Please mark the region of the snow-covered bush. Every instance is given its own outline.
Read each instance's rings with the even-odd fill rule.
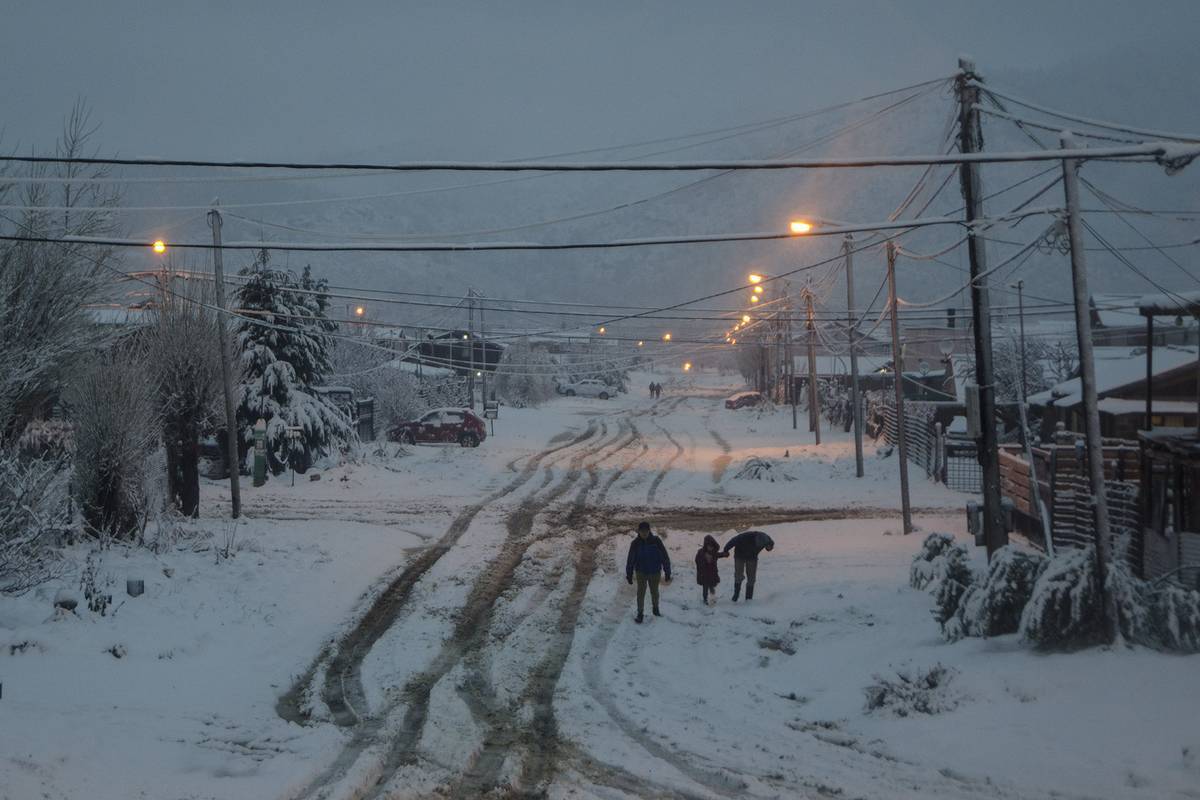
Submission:
[[[960,544],[953,544],[941,558],[941,563],[937,566],[934,592],[935,608],[932,613],[937,622],[943,626],[957,614],[963,596],[977,579],[969,563],[969,553],[966,547]]]
[[[1131,575],[1124,565],[1118,564],[1108,571],[1108,584],[1116,599],[1120,628],[1124,639],[1154,648],[1183,652],[1200,652],[1200,592],[1173,583],[1161,581],[1157,583],[1141,580]]]
[[[1014,633],[1018,630],[1022,614],[1032,594],[1035,582],[1048,560],[1042,555],[1019,550],[1010,545],[997,550],[991,560],[987,574],[982,581],[971,584],[960,600],[956,615],[943,625],[943,632],[950,640],[966,636],[988,637]]]
[[[495,376],[496,397],[517,408],[536,407],[554,396],[555,392],[553,376],[556,370],[555,362],[548,353],[533,348],[527,340],[521,340],[507,347],[498,365]]]
[[[62,574],[63,564],[55,548],[55,532],[70,524],[69,507],[64,486],[65,473],[62,462],[55,460],[25,459],[10,451],[0,451],[0,594],[19,594]]]
[[[944,564],[945,553],[954,545],[954,538],[951,534],[933,532],[927,535],[922,544],[920,551],[913,557],[910,569],[910,586],[915,589],[923,590],[929,587],[938,577],[938,568]]]
[[[65,398],[76,431],[75,484],[85,522],[95,532],[119,537],[131,535],[140,525],[146,506],[146,487],[148,459],[158,441],[159,431],[155,399],[139,355],[128,350],[118,350],[98,357],[76,377]]]
[[[412,373],[402,368],[395,353],[385,351],[364,340],[338,339],[331,351],[332,381],[352,388],[357,399],[373,398],[377,431],[379,436],[388,427],[398,422],[412,420],[428,408],[421,396],[421,381]]]
[[[882,677],[876,673],[874,677],[877,682],[864,690],[866,696],[865,709],[868,713],[882,711],[901,717],[917,714],[931,715],[951,710],[961,702],[961,696],[949,686],[957,672],[939,663],[927,669],[914,671],[906,669],[897,670],[897,680]]]
[[[792,481],[796,478],[777,466],[773,462],[756,456],[752,456],[744,462],[734,475],[735,479],[756,480],[771,482]]]
[[[1097,643],[1103,640],[1103,599],[1098,580],[1096,558],[1093,547],[1060,552],[1050,560],[1035,583],[1032,595],[1023,612],[1019,629],[1022,637],[1041,648],[1056,649],[1080,647]]]

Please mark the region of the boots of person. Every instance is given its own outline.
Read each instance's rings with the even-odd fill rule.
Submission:
[[[739,598],[741,587],[741,583],[735,583],[733,596],[732,597],[732,602],[737,602]]]
[[[652,608],[652,612],[654,616],[662,616],[661,612],[657,606],[656,606]]]
[[[639,613],[635,618],[635,622],[639,624],[643,623],[644,619],[643,614]]]
[[[754,587],[752,583],[747,586],[745,598],[747,601],[752,600],[753,597]]]

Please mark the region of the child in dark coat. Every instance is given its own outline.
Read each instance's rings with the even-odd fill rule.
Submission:
[[[702,546],[697,553],[695,559],[697,574],[697,582],[702,588],[702,594],[703,602],[708,606],[710,594],[715,602],[716,595],[716,588],[720,581],[717,563],[718,559],[729,556],[729,553],[721,552],[718,542],[710,535],[706,535]]]

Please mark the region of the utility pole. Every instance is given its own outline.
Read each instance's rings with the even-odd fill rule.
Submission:
[[[468,407],[474,409],[475,368],[474,357],[474,347],[475,343],[474,330],[474,289],[468,289],[468,330],[467,334],[468,350],[468,376],[467,385]]]
[[[901,488],[903,531],[906,535],[912,532],[911,508],[910,500],[904,406],[903,379],[904,370],[898,323],[898,308],[895,273],[896,247],[893,240],[889,240],[886,247],[892,346],[894,382],[896,407],[897,442]]]
[[[791,297],[790,284],[784,279],[786,298],[786,337],[785,368],[788,398],[791,404],[793,431],[798,428],[797,411],[798,400],[795,383],[795,358],[793,342],[793,324],[794,308]]]
[[[229,338],[227,324],[221,231],[223,222],[218,206],[220,201],[215,202],[207,217],[212,230],[215,297],[218,308],[218,326],[220,337],[220,354],[227,434],[226,451],[230,481],[232,518],[237,519],[240,515],[240,495],[239,474],[240,464],[236,413],[233,396],[231,356],[229,352]]]
[[[1112,547],[1105,491],[1104,458],[1099,418],[1089,301],[1086,258],[1081,232],[1078,180],[1078,160],[1062,159],[1062,167],[1070,249],[1081,385],[1083,399],[1089,482],[1095,514],[1095,528],[1098,581],[1104,600],[1105,625],[1109,641],[1114,643],[1119,636],[1116,600],[1106,583],[1106,573],[1112,563]],[[1075,148],[1074,136],[1064,132],[1059,141],[1063,149]]]
[[[816,350],[815,345],[816,330],[814,320],[814,299],[811,288],[806,288],[804,294],[806,302],[807,325],[808,331],[809,402],[810,431],[814,432],[814,440],[817,445],[821,445],[819,414],[819,397],[816,384],[817,376],[815,357]]]
[[[864,467],[862,429],[863,425],[856,346],[857,322],[855,315],[855,304],[853,270],[853,236],[846,233],[843,244],[846,261],[846,271],[849,355],[851,375],[851,396],[856,462],[856,477],[864,477]]]
[[[964,162],[960,167],[960,178],[967,222],[976,376],[978,388],[981,433],[976,445],[982,472],[983,524],[989,559],[1000,548],[1008,543],[1000,500],[1000,484],[995,406],[995,387],[991,338],[990,304],[986,276],[987,266],[985,243],[974,223],[983,216],[983,190],[978,164]],[[959,106],[959,150],[964,154],[979,152],[982,148],[982,132],[978,109],[979,89],[972,85],[977,79],[974,62],[960,57],[956,89]]]
[[[479,313],[479,320],[481,351],[481,405],[485,410],[488,404],[487,383],[488,359],[486,345],[486,336],[484,320],[483,296],[477,292],[477,296],[480,300]]]

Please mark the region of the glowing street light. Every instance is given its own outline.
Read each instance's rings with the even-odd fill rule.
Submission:
[[[757,295],[752,295],[749,300],[753,303],[757,303],[761,300],[760,299]]]
[[[683,370],[686,371],[690,371],[692,367],[692,366],[691,362],[685,362],[683,365]]]
[[[639,340],[637,343],[637,347],[643,347],[644,345],[644,340]]]
[[[157,254],[162,254],[166,252],[167,247],[163,240],[156,240],[152,245],[153,251]]]
[[[754,294],[762,294],[764,290],[761,285],[754,285],[753,290]]]
[[[742,318],[742,322],[744,323],[748,323],[752,320],[751,319],[750,315],[746,314],[744,314]]]
[[[758,274],[749,274],[749,280],[751,284],[758,284],[763,280],[763,276]]]
[[[365,315],[365,309],[362,305],[355,307],[354,312],[356,316],[361,317]]]
[[[663,341],[671,341],[672,336],[670,332],[663,334]]]
[[[602,326],[598,329],[598,333],[602,335],[606,333],[606,327]]]
[[[469,335],[467,334],[463,334],[462,338],[463,340],[467,340],[469,339]]]
[[[794,220],[790,222],[790,230],[792,234],[799,235],[806,234],[812,231],[812,223],[802,220]]]

